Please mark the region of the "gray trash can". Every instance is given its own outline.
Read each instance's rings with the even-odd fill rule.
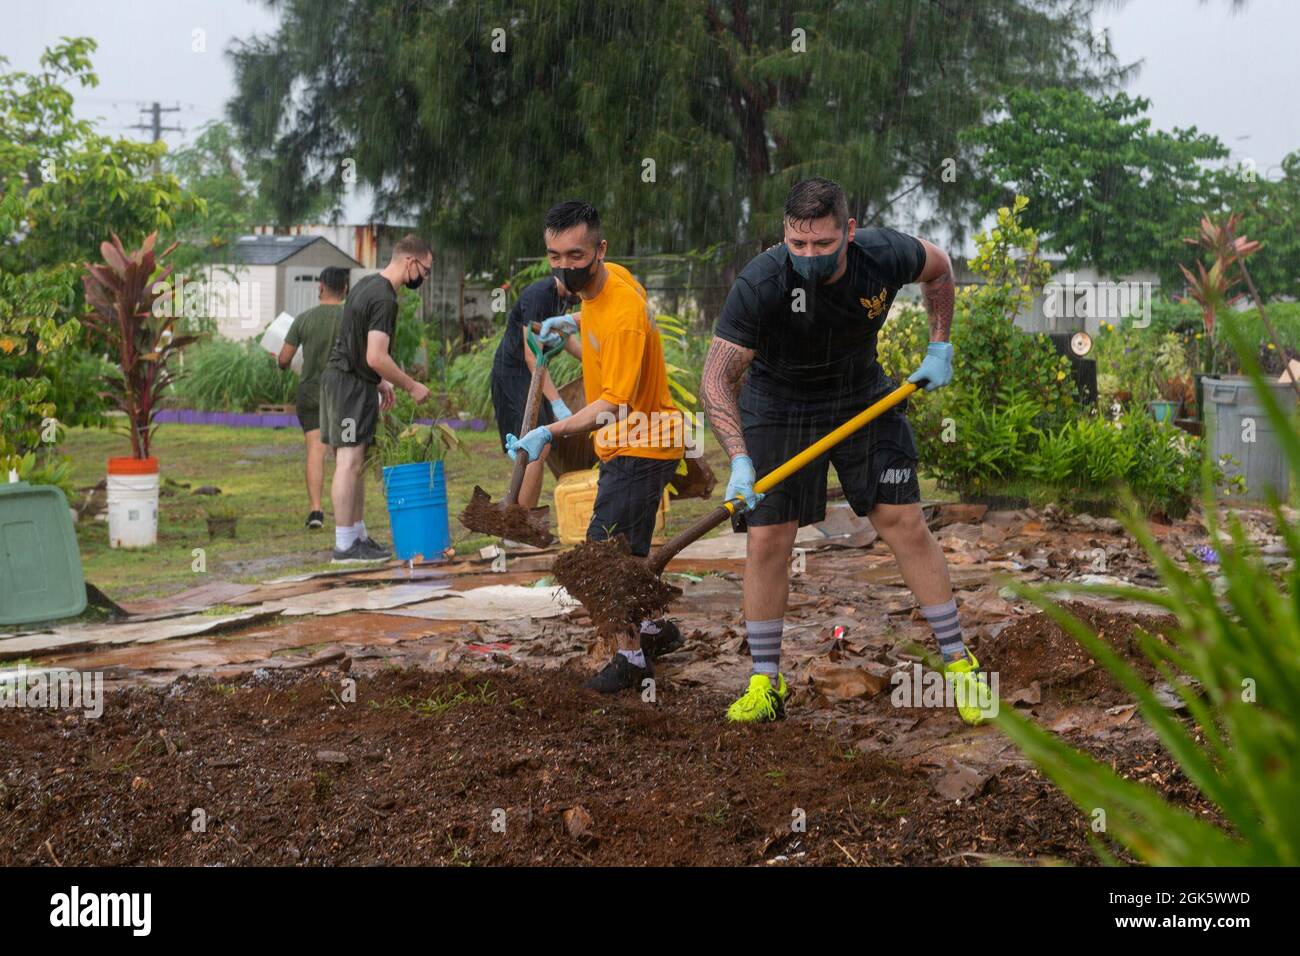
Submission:
[[[1236,462],[1224,469],[1228,476],[1242,475],[1247,486],[1244,498],[1253,501],[1265,501],[1270,487],[1284,504],[1289,498],[1289,470],[1273,423],[1249,379],[1242,377],[1226,378],[1204,378],[1202,383],[1207,441],[1216,461],[1223,455],[1231,455]],[[1289,383],[1270,383],[1268,387],[1283,410],[1290,414],[1296,406],[1296,394]]]

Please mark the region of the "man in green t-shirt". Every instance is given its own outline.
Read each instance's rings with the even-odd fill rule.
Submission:
[[[308,529],[320,529],[323,525],[324,516],[321,507],[326,446],[320,439],[320,378],[332,348],[343,313],[343,304],[349,289],[350,279],[348,269],[329,266],[321,271],[319,290],[320,304],[298,315],[292,323],[278,357],[279,366],[284,370],[289,367],[298,348],[304,349],[300,384],[297,395],[297,412],[304,434],[306,446],[306,480],[310,509],[306,524]]]

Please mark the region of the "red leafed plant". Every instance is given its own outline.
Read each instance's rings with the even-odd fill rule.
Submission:
[[[1194,237],[1182,240],[1211,261],[1208,271],[1200,257],[1195,262],[1196,274],[1183,265],[1178,265],[1186,280],[1189,296],[1201,306],[1205,337],[1209,343],[1208,354],[1211,364],[1205,366],[1207,371],[1212,371],[1217,314],[1226,312],[1244,297],[1245,293],[1236,291],[1243,278],[1244,260],[1260,249],[1260,242],[1236,236],[1236,229],[1242,217],[1238,214],[1230,214],[1221,224],[1204,215],[1201,221],[1199,233]]]
[[[175,243],[158,256],[154,251],[157,233],[147,236],[139,250],[127,253],[117,235],[112,233],[112,242],[101,243],[102,264],[87,263],[83,283],[89,311],[85,319],[95,337],[117,355],[118,391],[106,393],[126,415],[134,458],[148,459],[154,430],[153,419],[162,396],[174,378],[168,363],[198,336],[174,334],[175,317],[171,307],[154,308],[170,295],[172,266],[161,267],[160,260],[177,247]]]

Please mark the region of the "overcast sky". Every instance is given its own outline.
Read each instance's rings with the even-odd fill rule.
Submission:
[[[1192,126],[1218,136],[1239,157],[1252,159],[1263,172],[1300,145],[1300,109],[1294,100],[1300,85],[1300,57],[1295,48],[1300,32],[1300,0],[1251,0],[1246,9],[1232,14],[1228,0],[1133,0],[1100,13],[1095,24],[1108,30],[1114,50],[1122,62],[1143,61],[1140,74],[1128,90],[1152,100],[1151,118],[1157,127]],[[106,128],[121,135],[148,136],[130,125],[146,122],[140,108],[155,99],[180,111],[164,114],[164,124],[186,130],[164,134],[169,144],[178,144],[204,123],[221,116],[224,101],[233,91],[232,68],[224,52],[232,40],[272,29],[276,19],[260,2],[229,0],[0,0],[0,52],[14,69],[33,70],[44,47],[65,35],[90,35],[100,44],[93,63],[101,81],[97,89],[78,93],[78,110],[84,116],[101,117]],[[352,222],[368,219],[365,203],[353,203],[345,218]],[[194,52],[194,30],[204,30],[206,52]]]

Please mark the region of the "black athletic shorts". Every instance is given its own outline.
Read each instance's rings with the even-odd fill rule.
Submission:
[[[368,446],[374,443],[379,413],[378,386],[338,369],[326,368],[321,377],[320,413],[321,441],[334,449],[353,446]]]
[[[320,429],[320,391],[319,382],[315,386],[299,387],[296,398],[296,413],[304,433]]]
[[[513,434],[522,438],[521,428],[531,377],[494,373],[491,382],[491,395],[503,452],[505,448],[507,434]],[[539,395],[539,407],[537,425],[549,425],[556,420],[549,402],[544,395]]]
[[[676,470],[679,460],[663,460],[627,455],[619,455],[601,463],[593,514],[587,533],[587,540],[599,541],[622,534],[627,538],[633,555],[645,557],[649,552],[663,492]]]
[[[847,500],[857,515],[866,516],[877,503],[907,504],[921,501],[916,467],[918,457],[911,429],[905,415],[906,402],[902,402],[766,493],[754,510],[733,517],[733,528],[743,532],[749,523],[758,526],[782,524],[796,519],[800,527],[824,520],[829,466],[833,464]],[[797,404],[751,390],[747,385],[742,389],[739,402],[744,438],[758,478],[769,473],[897,387],[885,378],[869,397],[851,403],[838,401],[819,404]]]

